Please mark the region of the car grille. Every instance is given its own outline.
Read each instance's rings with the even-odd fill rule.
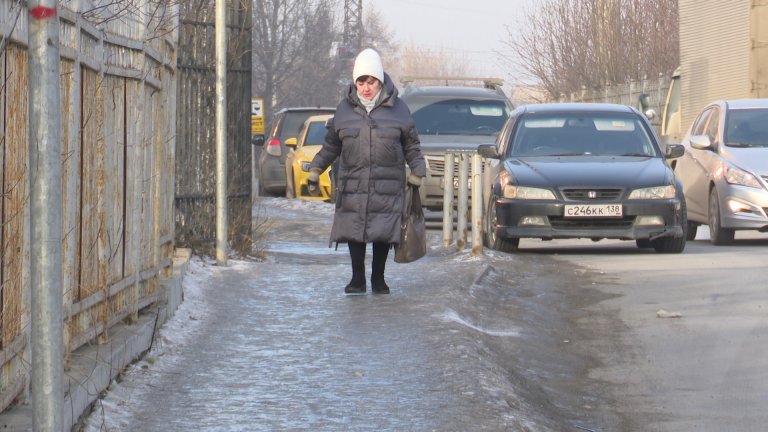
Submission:
[[[444,176],[445,172],[445,157],[442,155],[425,155],[424,157],[431,175],[434,176]],[[458,161],[454,163],[454,177],[458,177],[459,170]]]
[[[622,189],[606,189],[574,188],[568,188],[564,189],[560,189],[565,199],[575,201],[615,201],[619,200],[622,194]],[[590,196],[590,193],[594,193],[594,196]]]
[[[550,216],[549,219],[550,225],[555,229],[590,229],[594,228],[599,229],[621,229],[630,228],[633,224],[636,216],[627,216],[620,219],[567,219],[557,216]]]

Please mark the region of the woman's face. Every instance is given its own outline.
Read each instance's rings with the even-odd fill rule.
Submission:
[[[359,77],[355,83],[357,91],[361,95],[368,100],[372,100],[373,98],[378,92],[381,86],[381,82],[376,78],[368,75]]]

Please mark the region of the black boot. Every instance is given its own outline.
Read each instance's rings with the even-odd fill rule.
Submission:
[[[375,294],[389,294],[390,292],[389,288],[384,279],[384,272],[390,245],[389,243],[373,243],[373,251],[372,272],[371,276],[372,292]]]
[[[346,286],[344,290],[346,294],[363,294],[366,292],[365,269],[365,259],[366,243],[350,242],[348,244],[352,267],[352,279]]]

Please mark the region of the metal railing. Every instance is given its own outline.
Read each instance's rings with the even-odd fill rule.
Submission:
[[[466,247],[469,232],[471,231],[471,253],[476,256],[483,252],[483,227],[482,223],[484,206],[483,201],[483,171],[484,161],[478,153],[457,152],[445,154],[443,206],[443,220],[442,231],[443,247],[449,247],[454,241],[454,217],[453,213],[454,203],[457,210],[456,219],[456,248],[460,251]],[[454,166],[458,163],[457,197],[454,201]],[[470,171],[470,158],[471,160],[471,174]],[[468,227],[468,218],[471,223]]]

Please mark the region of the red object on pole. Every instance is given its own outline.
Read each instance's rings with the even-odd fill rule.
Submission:
[[[48,19],[53,18],[57,16],[57,11],[56,7],[37,6],[29,9],[29,15],[34,18],[38,20]]]

